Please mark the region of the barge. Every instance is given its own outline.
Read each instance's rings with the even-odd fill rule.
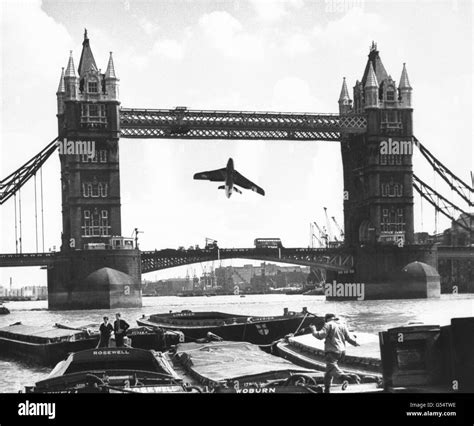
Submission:
[[[207,337],[208,333],[212,333],[227,341],[243,341],[260,345],[270,344],[288,334],[297,332],[313,324],[320,328],[324,323],[324,318],[313,315],[304,308],[301,312],[292,312],[285,308],[283,316],[269,316],[263,317],[215,312],[194,312],[189,310],[144,316],[137,320],[138,325],[153,328],[159,328],[164,330],[179,331],[183,333],[185,342],[194,342]]]
[[[86,350],[71,354],[64,360],[58,363],[47,378],[25,388],[25,393],[141,393],[182,393],[199,391],[199,389],[186,385],[174,370],[170,362],[162,353],[151,350],[146,350],[130,348],[102,348]]]
[[[324,347],[324,342],[313,338],[309,341],[307,339],[287,337],[275,343],[272,350],[275,354],[300,366],[321,371],[325,371],[326,365]],[[380,359],[351,353],[352,354],[346,354],[344,360],[339,363],[340,368],[350,375],[356,375],[360,377],[362,383],[382,383],[382,368]]]
[[[94,334],[92,335],[84,330],[71,330],[54,327],[43,327],[24,325],[21,323],[17,323],[0,329],[0,354],[12,356],[28,361],[34,362],[39,364],[52,366],[65,357],[68,353],[93,348],[98,345],[99,336]]]

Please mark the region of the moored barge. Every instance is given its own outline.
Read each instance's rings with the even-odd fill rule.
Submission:
[[[162,353],[151,350],[145,350],[125,347],[123,348],[103,348],[86,350],[71,354],[64,360],[58,363],[47,378],[25,388],[26,393],[180,393],[191,392],[199,389],[185,385],[183,381],[174,371],[170,362]]]
[[[71,330],[54,327],[44,327],[24,325],[20,323],[17,323],[0,329],[0,354],[17,357],[22,360],[29,361],[44,365],[54,365],[71,352],[92,348],[97,346],[99,338],[97,334],[90,334],[85,330]]]
[[[216,312],[195,312],[188,310],[145,316],[137,320],[137,325],[175,331],[181,331],[184,335],[185,342],[194,342],[207,337],[208,333],[212,333],[227,341],[243,341],[260,345],[270,344],[286,335],[303,329],[314,323],[318,328],[323,325],[324,319],[310,313],[304,308],[302,312],[292,312],[285,308],[283,316],[267,316],[263,317]]]

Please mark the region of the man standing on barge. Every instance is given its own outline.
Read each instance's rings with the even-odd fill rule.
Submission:
[[[325,346],[326,370],[324,378],[325,393],[329,393],[333,377],[339,377],[344,381],[348,381],[351,379],[351,375],[346,374],[339,368],[338,363],[344,359],[346,347],[346,341],[355,346],[361,346],[350,336],[346,325],[339,322],[337,317],[333,314],[325,314],[325,323],[321,330],[317,331],[315,326],[311,324],[312,335],[318,339],[321,340],[325,339]]]
[[[100,340],[98,346],[97,345],[98,348],[109,347],[109,342],[113,328],[111,324],[107,321],[109,320],[107,316],[103,316],[103,322],[100,326],[99,328],[100,334]]]
[[[127,329],[130,327],[128,323],[125,320],[121,319],[121,314],[117,312],[116,316],[116,320],[114,323],[114,331],[115,337],[116,347],[123,347],[124,345],[124,338],[126,334]]]

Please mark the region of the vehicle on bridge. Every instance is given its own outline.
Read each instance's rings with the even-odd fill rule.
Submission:
[[[91,243],[84,244],[84,249],[89,250],[106,250],[110,249],[117,250],[127,250],[134,249],[133,239],[119,236],[115,236],[109,239],[108,243],[102,243],[104,242],[99,243],[95,242]]]
[[[206,240],[205,249],[208,250],[218,249],[218,244],[217,246],[218,241],[217,240],[209,239],[211,238],[206,238]]]
[[[282,244],[281,239],[277,238],[258,238],[254,240],[255,248],[283,248]]]
[[[217,188],[220,189],[224,189],[228,199],[234,191],[242,194],[242,192],[234,186],[237,185],[243,188],[251,190],[264,196],[265,194],[264,190],[249,180],[234,169],[233,159],[230,157],[225,168],[209,171],[197,173],[193,176],[195,180],[206,180],[220,182],[225,182],[225,184]]]

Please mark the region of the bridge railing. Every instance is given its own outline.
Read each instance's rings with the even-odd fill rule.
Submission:
[[[135,138],[185,138],[198,139],[202,138],[227,139],[282,139],[305,140],[320,140],[339,141],[342,133],[362,133],[366,131],[367,122],[365,114],[350,114],[346,115],[332,114],[296,113],[237,111],[226,111],[192,110],[182,107],[174,109],[133,109],[121,108],[120,115],[121,136]]]

